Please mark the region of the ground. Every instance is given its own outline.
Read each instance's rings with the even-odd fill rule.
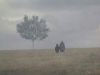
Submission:
[[[4,50],[0,51],[0,75],[100,75],[100,48],[72,48],[74,49],[69,48],[71,49],[66,49],[64,53],[56,53],[54,49],[48,49],[32,50]]]

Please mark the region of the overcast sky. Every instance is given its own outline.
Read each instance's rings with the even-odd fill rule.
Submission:
[[[62,40],[65,44],[66,48],[76,48],[95,47],[100,47],[100,0],[0,0],[0,50],[8,50],[27,49],[32,49],[32,44],[31,40],[27,40],[20,37],[16,30],[16,24],[17,24],[24,20],[23,19],[24,15],[28,15],[30,19],[33,15],[38,16],[39,16],[40,20],[41,18],[45,19],[47,24],[48,28],[50,28],[50,32],[48,33],[48,37],[42,41],[36,41],[34,42],[35,46],[35,49],[46,49],[55,48],[55,46],[58,42],[58,45]]]

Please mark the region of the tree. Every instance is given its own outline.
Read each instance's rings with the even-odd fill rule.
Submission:
[[[21,37],[29,40],[32,40],[33,44],[33,50],[34,48],[34,41],[37,40],[41,40],[45,39],[48,35],[46,34],[49,32],[49,28],[47,28],[46,20],[41,19],[39,20],[38,21],[38,16],[33,16],[32,19],[28,19],[28,16],[25,15],[24,17],[24,21],[19,23],[18,25],[17,23],[17,31],[20,35]]]

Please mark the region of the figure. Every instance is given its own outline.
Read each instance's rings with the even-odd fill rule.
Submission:
[[[60,46],[60,52],[64,52],[65,50],[65,43],[64,45],[63,41],[61,41]]]
[[[57,53],[58,53],[60,48],[59,48],[58,44],[56,44],[55,51]]]

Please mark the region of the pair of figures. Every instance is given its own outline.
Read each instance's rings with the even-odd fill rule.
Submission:
[[[56,53],[58,53],[60,49],[60,52],[64,52],[65,50],[65,44],[63,42],[62,40],[59,47],[57,43],[55,49]]]

